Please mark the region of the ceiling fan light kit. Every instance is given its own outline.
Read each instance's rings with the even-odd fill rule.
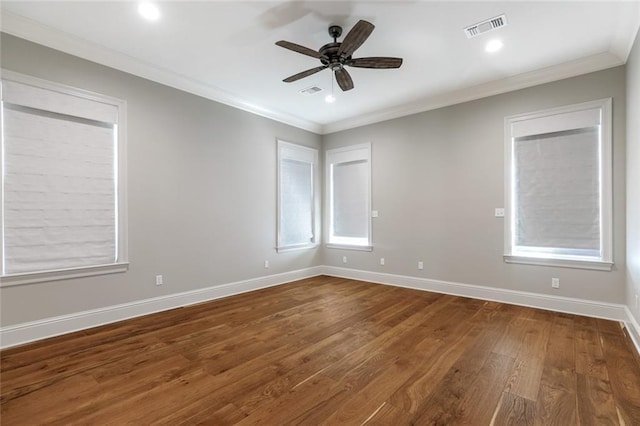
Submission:
[[[279,46],[320,60],[322,65],[298,73],[284,79],[283,82],[290,83],[296,81],[328,68],[333,71],[336,81],[343,92],[354,88],[353,81],[345,66],[361,68],[382,69],[399,68],[402,64],[402,58],[386,57],[376,57],[352,58],[353,53],[363,44],[372,33],[375,26],[369,22],[361,20],[349,31],[341,43],[336,40],[342,35],[342,27],[332,24],[327,31],[334,41],[323,46],[317,51],[294,43],[282,40],[274,43]]]

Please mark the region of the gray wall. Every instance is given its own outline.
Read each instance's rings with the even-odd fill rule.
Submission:
[[[635,294],[640,295],[640,31],[637,36],[630,56],[627,63],[627,181],[627,260],[628,264],[627,275],[627,303],[636,320],[640,321],[640,310],[635,305]]]
[[[616,68],[573,78],[333,134],[324,137],[324,149],[370,141],[372,145],[372,163],[373,209],[379,211],[379,217],[373,219],[373,253],[325,249],[325,264],[374,271],[462,283],[624,304],[625,291],[625,67]],[[598,99],[613,97],[614,205],[614,271],[608,272],[509,264],[503,263],[503,219],[493,217],[495,207],[503,207],[504,189],[504,116]],[[560,277],[560,290],[551,289],[551,277]],[[424,261],[424,271],[417,270],[418,260]],[[342,264],[342,255],[349,256],[347,265]],[[385,258],[385,267],[379,264],[380,256]]]
[[[2,67],[7,69],[128,100],[128,175],[130,271],[122,274],[0,288],[3,326],[118,304],[322,264],[342,266],[342,255],[348,255],[347,267],[456,282],[618,303],[625,302],[625,281],[638,284],[638,246],[629,245],[635,251],[636,263],[625,276],[625,67],[621,67],[329,135],[322,137],[6,35],[2,35]],[[503,204],[503,122],[504,116],[613,96],[614,114],[614,186],[615,271],[609,272],[503,264],[503,219],[493,218],[493,209]],[[372,141],[373,173],[373,207],[381,214],[373,221],[373,253],[327,249],[275,253],[276,137],[320,149]],[[638,213],[638,124],[633,127],[635,156],[628,164],[635,169],[635,191],[628,197]],[[635,88],[630,107],[638,110],[637,71],[628,83]],[[155,287],[154,275],[164,274],[165,286]],[[561,289],[551,290],[551,277],[560,277]],[[636,42],[633,66],[637,68],[638,47]],[[417,271],[418,260],[424,261],[424,271]],[[272,268],[265,270],[262,263],[268,259]],[[379,266],[379,257],[385,257],[386,266]]]
[[[3,326],[227,283],[321,264],[320,249],[275,254],[276,220],[276,137],[320,149],[320,136],[139,78],[3,34],[1,40],[1,65],[6,69],[124,99],[128,102],[128,207],[130,269],[128,273],[0,288]],[[155,274],[164,274],[164,286],[155,286]],[[267,259],[271,262],[268,271],[262,267]]]

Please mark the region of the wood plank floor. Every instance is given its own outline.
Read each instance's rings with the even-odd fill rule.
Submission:
[[[1,355],[1,425],[72,424],[192,424],[284,425],[288,424],[393,425],[508,425],[640,425],[640,363],[618,323],[496,303],[328,277],[320,277],[105,326],[3,351]]]

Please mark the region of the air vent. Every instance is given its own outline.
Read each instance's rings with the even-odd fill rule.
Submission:
[[[300,90],[300,93],[306,95],[312,95],[322,91],[323,89],[319,87],[315,86],[313,86],[302,90]]]
[[[464,29],[467,38],[472,38],[482,34],[502,27],[507,25],[506,15],[502,13],[502,15],[486,20],[468,27]]]

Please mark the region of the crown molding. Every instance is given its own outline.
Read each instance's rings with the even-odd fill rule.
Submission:
[[[618,20],[618,24],[611,42],[610,51],[616,55],[625,63],[626,63],[633,47],[637,35],[640,29],[640,2],[634,2],[633,4],[634,10],[629,14],[634,17],[631,19],[624,19],[623,15],[620,16]]]
[[[284,112],[258,105],[249,100],[194,79],[155,66],[128,55],[123,54],[15,14],[0,9],[1,31],[63,52],[138,76],[242,110],[321,135],[328,134],[389,120],[538,85],[593,72],[625,64],[628,52],[619,49],[614,51],[601,53],[560,64],[454,91],[434,95],[417,101],[330,123],[322,124],[295,116]],[[632,46],[633,39],[624,40],[624,45]]]
[[[392,108],[336,122],[323,126],[323,134],[328,134],[427,111],[475,100],[564,79],[625,64],[616,54],[605,52],[583,58],[509,77],[454,91],[444,93]]]
[[[153,65],[133,57],[107,48],[10,12],[0,9],[0,30],[5,33],[88,60],[193,94],[242,110],[286,124],[318,134],[322,132],[322,125],[284,112],[258,105],[249,100],[228,92],[222,89],[165,69]]]

